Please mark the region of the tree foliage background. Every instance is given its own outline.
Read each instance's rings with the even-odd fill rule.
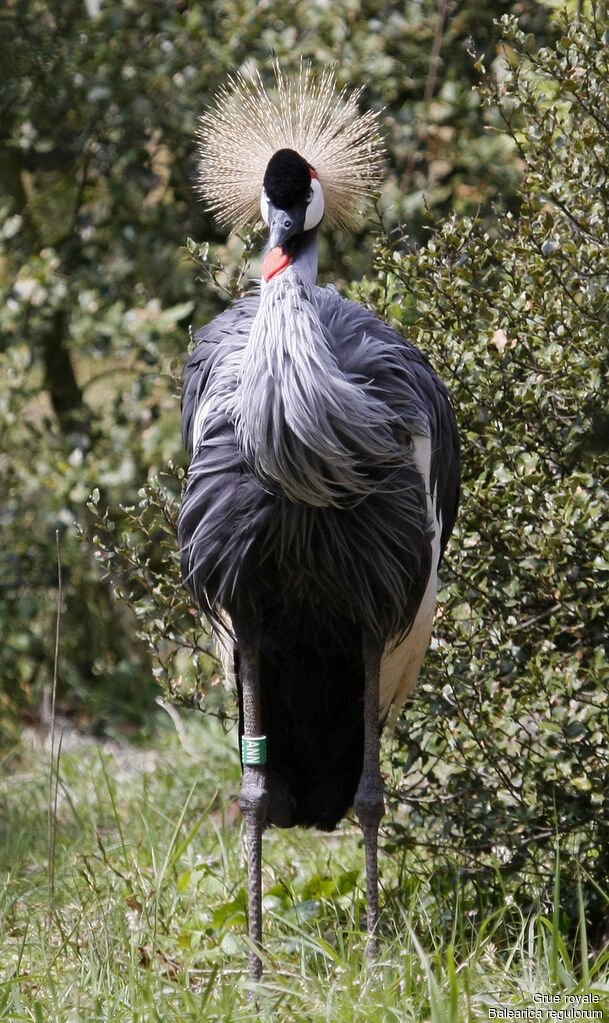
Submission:
[[[380,311],[422,346],[451,387],[464,439],[463,512],[446,563],[436,643],[395,747],[394,799],[409,808],[407,820],[397,812],[391,840],[396,851],[415,847],[438,885],[462,882],[467,899],[511,875],[528,899],[546,883],[556,858],[570,874],[577,865],[598,934],[602,936],[609,885],[607,804],[603,787],[609,760],[607,708],[607,504],[608,392],[607,168],[609,164],[606,26],[603,9],[554,16],[551,3],[367,2],[356,0],[169,2],[8,0],[0,14],[0,626],[0,737],[8,742],[26,720],[38,717],[52,679],[57,586],[57,532],[61,538],[63,597],[59,677],[61,707],[88,727],[109,729],[142,719],[154,703],[157,676],[179,696],[219,709],[207,639],[179,583],[172,522],[185,464],[179,434],[178,373],[188,344],[188,327],[214,315],[258,268],[255,239],[225,239],[193,196],[195,118],[230,70],[252,61],[266,73],[272,53],[294,68],[302,55],[318,63],[336,62],[339,85],[365,85],[364,103],[383,109],[389,170],[378,204],[379,220],[358,238],[326,237],[321,274]]]

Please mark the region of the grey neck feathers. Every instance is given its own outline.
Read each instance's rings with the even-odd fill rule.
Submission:
[[[231,414],[238,444],[259,479],[294,502],[314,506],[340,506],[360,498],[379,486],[378,465],[395,465],[400,454],[392,429],[396,417],[386,405],[367,390],[366,383],[341,372],[326,329],[318,316],[315,299],[317,289],[291,267],[263,288],[260,302],[243,355],[241,375],[232,403]]]

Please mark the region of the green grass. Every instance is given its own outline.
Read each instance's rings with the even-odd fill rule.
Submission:
[[[609,1004],[609,952],[576,967],[585,945],[585,927],[574,949],[561,936],[558,915],[549,919],[532,910],[497,914],[470,925],[456,895],[437,896],[414,864],[382,856],[384,911],[381,962],[375,971],[368,966],[365,951],[362,853],[358,828],[349,822],[329,837],[297,830],[265,835],[265,974],[253,997],[247,974],[245,875],[242,827],[236,804],[240,782],[234,734],[225,735],[215,722],[190,716],[181,740],[164,720],[149,741],[137,746],[101,745],[66,735],[62,740],[51,846],[48,832],[49,748],[37,748],[31,733],[5,759],[0,778],[0,866],[3,882],[0,898],[0,1020],[63,1023],[275,1020],[280,1021],[425,1021],[449,1023],[490,1019],[489,1006],[540,1008],[534,996],[557,994],[566,1008],[566,995],[599,997],[585,1006],[600,1011]],[[52,871],[49,867],[49,847],[54,848]],[[544,1003],[555,1013],[561,1004]]]

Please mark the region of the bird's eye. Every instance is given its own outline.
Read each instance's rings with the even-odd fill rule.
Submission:
[[[314,196],[314,192],[312,187],[311,187],[308,192],[306,201],[308,206],[310,204]]]

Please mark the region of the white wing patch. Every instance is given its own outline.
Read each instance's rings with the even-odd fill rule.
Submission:
[[[222,665],[225,686],[232,691],[236,691],[237,681],[235,670],[235,652],[236,646],[233,636],[232,622],[228,613],[222,607],[217,607],[223,628],[213,630],[216,649]]]
[[[192,451],[196,452],[203,433],[205,423],[210,411],[214,406],[213,398],[199,403],[194,416],[192,434]]]
[[[441,536],[442,520],[437,508],[437,493],[431,493],[430,482],[431,452],[431,438],[417,435],[414,439],[413,458],[425,484],[430,529],[432,533],[432,554],[430,575],[421,603],[411,629],[403,641],[396,648],[389,645],[381,663],[379,716],[382,723],[389,717],[389,726],[394,725],[405,699],[414,688],[430,641],[435,609],[437,590],[437,575],[441,549]]]

